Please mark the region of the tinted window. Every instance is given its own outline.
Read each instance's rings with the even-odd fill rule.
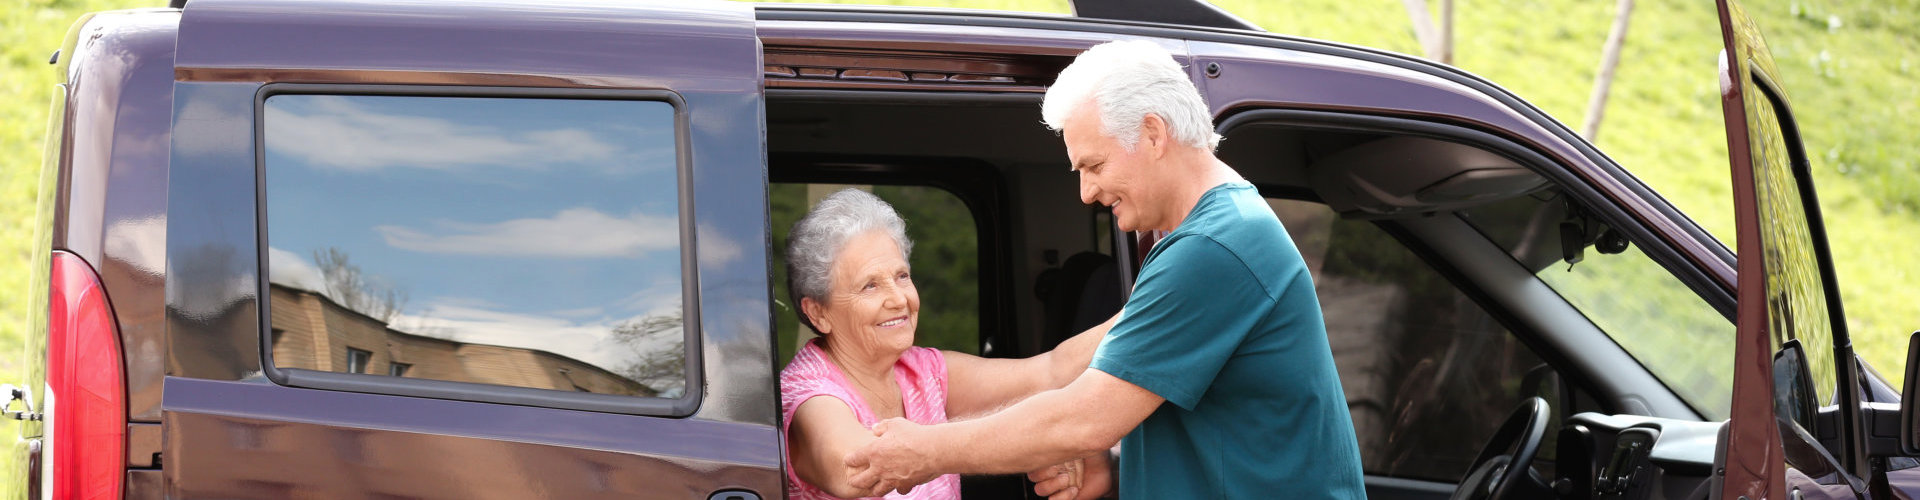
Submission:
[[[1745,80],[1745,101],[1762,264],[1764,268],[1767,317],[1766,328],[1774,346],[1774,405],[1787,466],[1817,484],[1834,485],[1846,483],[1839,467],[1848,453],[1843,437],[1834,447],[1823,447],[1819,437],[1845,436],[1846,417],[1839,418],[1842,429],[1824,428],[1816,422],[1817,406],[1843,404],[1835,394],[1840,382],[1836,359],[1834,318],[1830,316],[1827,292],[1807,206],[1811,192],[1802,192],[1793,164],[1805,162],[1790,146],[1782,125],[1788,118],[1751,78]]]
[[[677,397],[686,389],[679,185],[672,104],[650,101],[388,96],[275,95],[265,101],[264,167],[273,361],[276,367],[623,395]]]
[[[798,323],[793,308],[797,306],[786,287],[787,273],[784,258],[789,230],[819,199],[845,188],[865,189],[892,205],[906,223],[907,234],[914,244],[909,261],[922,304],[914,345],[979,355],[980,335],[979,245],[975,219],[965,203],[954,194],[935,187],[909,186],[778,183],[770,186],[770,219],[776,263],[773,282],[777,309],[775,316],[779,344],[777,358],[782,368],[799,346],[816,335]]]
[[[1761,240],[1767,288],[1768,327],[1777,348],[1788,340],[1798,340],[1805,352],[1818,401],[1831,405],[1835,388],[1834,335],[1827,306],[1825,290],[1800,189],[1791,166],[1791,158],[1776,109],[1758,87],[1749,83],[1746,100],[1756,195],[1760,217]],[[1811,422],[1802,422],[1807,429],[1815,428]]]
[[[1461,212],[1463,217],[1539,277],[1709,421],[1727,418],[1732,384],[1733,352],[1726,348],[1734,337],[1734,325],[1672,274],[1631,244],[1618,254],[1603,253],[1594,245],[1583,246],[1578,264],[1567,264],[1562,244],[1563,232],[1572,231],[1591,241],[1608,230],[1599,221],[1569,213],[1567,200],[1554,190],[1502,201]]]
[[[1457,482],[1502,421],[1520,404],[1523,392],[1527,374],[1544,366],[1537,356],[1478,305],[1388,233],[1372,223],[1339,218],[1330,208],[1317,203],[1269,200],[1311,271],[1358,439],[1366,474]]]

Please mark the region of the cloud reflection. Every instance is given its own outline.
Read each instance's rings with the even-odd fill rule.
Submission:
[[[677,218],[638,213],[617,217],[584,207],[564,210],[548,218],[526,218],[481,224],[446,221],[436,223],[434,228],[420,229],[390,225],[374,226],[388,245],[402,249],[427,253],[495,256],[573,258],[636,257],[647,252],[680,248]]]
[[[537,130],[517,130],[460,123],[448,119],[380,113],[362,107],[351,100],[336,96],[314,96],[296,102],[311,106],[268,106],[266,112],[268,147],[275,152],[303,159],[311,165],[353,171],[363,171],[391,167],[442,169],[476,165],[517,166],[543,166],[558,162],[611,163],[627,151],[616,142],[604,140],[592,131],[576,128]]]

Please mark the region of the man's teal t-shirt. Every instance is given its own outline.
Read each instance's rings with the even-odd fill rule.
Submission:
[[[1118,321],[1097,349],[1090,366],[1160,395],[1167,401],[1123,439],[1119,466],[1120,492],[1123,498],[1365,498],[1362,469],[1356,440],[1308,269],[1271,208],[1252,185],[1236,182],[1216,186],[1203,195],[1187,218],[1149,252],[1133,291]]]

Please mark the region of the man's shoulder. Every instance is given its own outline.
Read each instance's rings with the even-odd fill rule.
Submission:
[[[1170,265],[1178,267],[1191,266],[1203,266],[1222,271],[1239,268],[1251,269],[1242,257],[1243,252],[1235,249],[1222,239],[1223,234],[1208,232],[1177,232],[1168,235],[1165,239],[1155,244],[1157,259],[1164,265]],[[1205,273],[1215,278],[1227,277],[1219,273]]]
[[[1219,234],[1192,233],[1181,235],[1171,235],[1156,245],[1157,256],[1151,264],[1156,268],[1146,272],[1157,274],[1166,273],[1159,279],[1174,278],[1174,282],[1200,286],[1210,290],[1228,289],[1232,283],[1244,283],[1246,288],[1256,288],[1265,292],[1269,299],[1276,297],[1286,279],[1298,270],[1304,270],[1304,265],[1286,265],[1287,260],[1271,255],[1274,248],[1238,242]]]
[[[1215,203],[1195,215],[1203,218],[1184,231],[1176,231],[1162,243],[1168,245],[1167,251],[1183,257],[1179,260],[1200,261],[1208,265],[1234,263],[1245,269],[1248,274],[1270,288],[1276,287],[1304,269],[1304,264],[1284,227],[1263,199],[1255,194],[1251,196],[1232,196]]]
[[[1208,195],[1190,216],[1192,224],[1183,224],[1184,233],[1208,235],[1230,250],[1264,250],[1260,247],[1279,245],[1292,246],[1284,228],[1268,203],[1251,185],[1229,185],[1219,186]]]

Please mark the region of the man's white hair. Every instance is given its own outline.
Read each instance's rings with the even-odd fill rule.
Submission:
[[[1046,92],[1042,106],[1043,120],[1050,129],[1061,131],[1066,119],[1081,105],[1090,101],[1097,105],[1103,134],[1116,140],[1128,151],[1132,151],[1141,136],[1141,124],[1147,114],[1159,115],[1166,124],[1173,140],[1185,145],[1213,150],[1219,142],[1207,106],[1187,74],[1169,53],[1154,43],[1142,40],[1121,40],[1097,45],[1080,54],[1059,76]]]

